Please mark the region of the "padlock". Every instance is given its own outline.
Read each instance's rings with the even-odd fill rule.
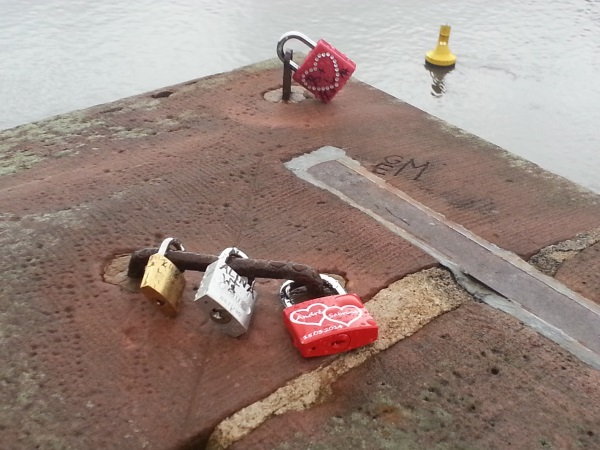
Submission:
[[[290,66],[295,72],[292,78],[311,92],[319,99],[325,103],[329,103],[333,98],[343,87],[356,69],[356,64],[345,55],[322,39],[316,43],[302,33],[296,31],[292,31],[282,35],[277,45],[277,53],[280,60],[284,62],[284,43],[291,39],[296,39],[302,42],[312,49],[306,57],[301,67],[290,60]]]
[[[168,249],[172,246],[177,250],[181,251],[185,251],[183,246],[176,238],[167,238],[162,243],[157,253],[150,256],[148,261],[140,287],[141,292],[150,300],[154,303],[166,314],[170,316],[176,315],[179,309],[180,301],[185,285],[185,278],[180,270],[165,256]]]
[[[348,351],[374,342],[378,336],[378,326],[360,299],[356,294],[348,294],[334,278],[326,275],[320,275],[326,285],[338,294],[314,299],[295,304],[292,300],[291,291],[297,288],[297,283],[290,280],[284,282],[280,289],[280,297],[284,307],[284,322],[292,338],[294,346],[299,350],[302,356],[307,357],[323,356]]]
[[[248,330],[256,299],[256,293],[254,289],[254,280],[238,275],[227,263],[228,257],[235,257],[248,258],[246,254],[234,247],[224,249],[216,261],[210,264],[207,269],[194,299],[208,315],[212,321],[220,325],[220,329],[227,334],[237,338]]]

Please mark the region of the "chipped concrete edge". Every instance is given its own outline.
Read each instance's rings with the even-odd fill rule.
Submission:
[[[270,418],[291,411],[302,411],[322,402],[332,392],[331,384],[344,374],[401,340],[413,334],[435,318],[458,307],[462,304],[472,300],[471,296],[456,283],[448,271],[438,268],[433,268],[409,275],[380,291],[368,304],[368,309],[379,325],[379,338],[374,344],[341,355],[331,362],[323,365],[290,381],[265,398],[247,406],[221,422],[215,429],[209,439],[207,449],[212,450],[225,449],[243,438]]]
[[[541,249],[538,253],[531,257],[528,262],[541,272],[549,276],[554,276],[565,261],[569,260],[577,256],[579,253],[600,241],[600,228],[597,228],[577,235],[572,239],[566,240],[556,244],[551,245]]]

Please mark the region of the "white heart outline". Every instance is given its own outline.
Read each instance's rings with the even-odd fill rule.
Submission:
[[[289,320],[294,323],[302,325],[307,325],[320,327],[324,321],[326,317],[323,313],[328,307],[328,306],[322,303],[313,303],[306,308],[302,309],[298,309],[291,312],[289,316]],[[308,313],[310,309],[315,306],[321,306],[324,308],[320,312],[322,316],[320,321],[317,323],[308,322],[304,322],[297,320],[292,316],[297,313],[304,312]]]
[[[305,70],[301,77],[301,82],[308,90],[317,91],[326,91],[330,90],[335,91],[339,86],[339,82],[340,76],[338,62],[334,55],[329,52],[317,54],[314,60],[313,67],[309,69]],[[322,58],[329,58],[333,65],[335,73],[334,79],[334,83],[324,87],[318,87],[313,85],[309,85],[306,80],[306,76],[313,72],[318,71],[317,65],[318,61]]]
[[[351,324],[363,317],[363,309],[362,309],[355,305],[345,305],[341,306],[335,305],[329,306],[323,311],[323,315],[325,319],[335,323],[341,324],[347,326],[345,327],[350,327]],[[333,319],[327,316],[327,310],[336,308],[343,311],[345,308],[350,308],[354,308],[358,311],[358,315],[354,318],[348,322],[340,321],[342,320]]]

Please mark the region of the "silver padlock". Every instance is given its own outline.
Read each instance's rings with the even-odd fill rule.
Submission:
[[[216,261],[208,266],[204,276],[196,294],[195,300],[205,312],[209,315],[210,319],[220,325],[221,330],[227,334],[234,337],[240,336],[248,330],[256,299],[256,293],[254,289],[254,279],[249,279],[238,274],[227,264],[228,258],[233,257],[248,258],[246,254],[234,247],[224,249]]]

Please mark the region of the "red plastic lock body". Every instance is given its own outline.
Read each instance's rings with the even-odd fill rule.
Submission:
[[[303,63],[293,75],[293,79],[310,91],[319,99],[325,103],[329,103],[333,98],[343,87],[356,69],[356,64],[343,54],[323,40],[319,40],[314,48],[305,59]]]
[[[374,342],[378,336],[378,326],[356,294],[342,294],[309,300],[284,309],[284,322],[292,337],[294,345],[304,357],[312,357],[328,355],[342,352],[357,348]]]

